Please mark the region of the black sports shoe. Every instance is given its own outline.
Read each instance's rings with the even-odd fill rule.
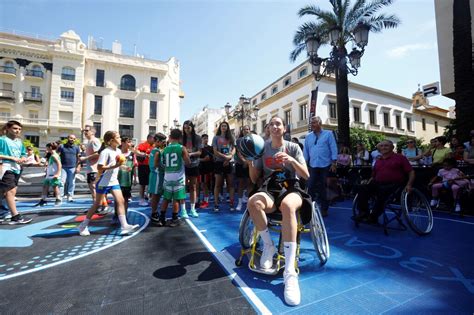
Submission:
[[[160,221],[160,215],[157,213],[153,213],[155,214],[152,214],[150,219],[151,219],[152,222],[156,224],[157,223]]]
[[[38,203],[34,205],[34,207],[43,206],[47,204],[47,201],[43,199],[41,199]]]
[[[23,216],[24,215],[18,214],[14,216],[12,216],[12,217],[9,223],[9,224],[13,225],[18,224],[26,224],[31,222],[32,220],[31,218]]]
[[[159,227],[163,227],[166,226],[166,220],[161,218],[160,218],[158,222],[155,224]]]
[[[181,221],[178,217],[177,219],[172,219],[168,221],[168,226],[171,227],[175,227],[181,225]]]

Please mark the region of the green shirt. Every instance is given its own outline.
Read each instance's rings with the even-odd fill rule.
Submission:
[[[20,138],[17,138],[13,140],[6,136],[0,136],[0,155],[4,155],[17,158],[26,157],[26,150]],[[11,160],[3,160],[3,164],[4,170],[9,170],[16,174],[20,174],[21,170],[21,166],[17,163]]]
[[[118,177],[119,185],[122,187],[131,187],[132,185],[132,178],[134,170],[134,157],[132,152],[128,152],[128,154],[124,154],[126,158],[126,162],[122,165],[119,168]]]
[[[161,158],[161,163],[163,164],[165,172],[165,181],[177,181],[184,177],[184,168],[183,157],[182,153],[183,147],[181,144],[176,143],[172,143],[165,148],[162,153]]]

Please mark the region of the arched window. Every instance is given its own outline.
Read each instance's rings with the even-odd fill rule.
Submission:
[[[31,69],[27,69],[26,71],[26,75],[37,77],[43,77],[43,71],[41,66],[37,64],[33,64],[35,65],[32,65]]]
[[[307,75],[307,68],[303,68],[303,69],[299,71],[298,76],[298,78],[301,78]]]
[[[7,73],[11,73],[15,74],[16,73],[15,64],[11,61],[6,61],[4,64],[4,72]]]
[[[66,80],[74,81],[75,79],[75,69],[74,69],[70,67],[64,67],[62,68],[61,79]]]
[[[122,76],[120,84],[120,89],[122,90],[135,91],[136,89],[136,82],[134,77],[130,75],[126,74],[127,75]]]

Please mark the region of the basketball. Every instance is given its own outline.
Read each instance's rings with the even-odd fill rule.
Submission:
[[[121,164],[125,163],[126,161],[126,157],[124,155],[120,154],[116,156],[116,163]]]
[[[263,138],[255,134],[251,134],[237,139],[236,148],[241,155],[247,160],[252,160],[250,161],[256,160],[263,156],[264,152],[264,146],[265,142]]]

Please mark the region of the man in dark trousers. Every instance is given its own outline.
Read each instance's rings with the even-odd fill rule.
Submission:
[[[321,209],[322,216],[327,216],[328,212],[329,204],[327,200],[327,186],[326,182],[329,171],[336,172],[337,153],[338,154],[336,142],[332,131],[322,129],[322,122],[320,117],[316,116],[311,118],[311,132],[306,136],[303,153],[307,164],[309,168],[310,175],[308,183],[308,192],[315,201],[317,193]]]

